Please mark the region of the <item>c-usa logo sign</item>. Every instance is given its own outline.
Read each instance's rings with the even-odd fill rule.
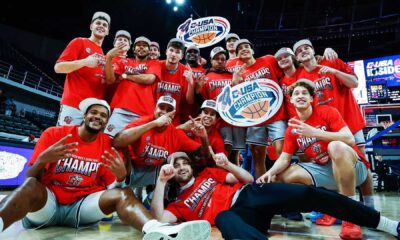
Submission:
[[[230,30],[230,24],[228,20],[222,17],[212,16],[214,17],[209,17],[201,18],[193,20],[192,18],[187,19],[185,22],[178,27],[176,38],[180,39],[186,43],[186,45],[195,45],[200,48],[211,46],[215,44],[224,39]]]
[[[226,122],[235,126],[248,127],[257,125],[266,121],[275,115],[281,106],[283,101],[283,94],[281,89],[277,83],[269,79],[257,79],[257,80],[245,82],[232,87],[228,85],[222,90],[217,99],[217,108],[220,115]]]

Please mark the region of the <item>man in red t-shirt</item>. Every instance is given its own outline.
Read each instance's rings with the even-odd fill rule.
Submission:
[[[105,87],[104,70],[105,59],[103,51],[101,47],[104,39],[109,34],[110,20],[110,16],[104,12],[96,12],[93,16],[90,26],[91,34],[90,38],[75,38],[70,42],[58,59],[54,67],[56,73],[67,74],[64,86],[64,90],[61,101],[61,106],[59,115],[57,125],[74,125],[81,124],[83,117],[78,108],[79,103],[86,98],[92,97],[100,99],[104,99],[104,91]]]
[[[247,128],[246,141],[250,148],[254,162],[255,176],[259,177],[266,172],[265,160],[266,156],[266,148],[268,136],[271,138],[273,146],[278,155],[282,151],[284,132],[286,128],[286,124],[287,116],[283,104],[276,114],[260,126]],[[282,76],[282,72],[278,65],[273,55],[266,55],[255,59],[254,54],[253,45],[246,39],[242,39],[235,42],[236,50],[239,58],[244,64],[233,73],[232,85],[236,85],[242,82],[251,81],[262,78],[273,80],[278,83],[278,79]]]
[[[359,151],[354,143],[354,138],[340,114],[335,108],[327,106],[312,107],[312,103],[315,91],[315,85],[311,80],[300,79],[288,89],[291,97],[291,102],[296,109],[297,116],[289,120],[289,126],[286,131],[284,147],[282,153],[272,168],[259,179],[260,182],[270,182],[276,177],[278,181],[290,183],[298,183],[320,187],[324,187],[331,190],[335,190],[344,195],[355,200],[355,187],[364,182],[367,177],[367,168],[369,168],[369,163]],[[360,239],[362,236],[361,230],[358,226],[343,222],[341,236],[348,238],[353,235],[355,239]],[[298,150],[302,151],[310,161],[306,163],[299,163],[290,165],[292,155],[296,153]]]
[[[158,101],[153,115],[145,116],[135,120],[126,126],[124,130],[117,135],[114,140],[114,146],[117,148],[124,148],[128,147],[132,163],[132,168],[129,185],[135,187],[141,187],[155,184],[156,179],[161,165],[165,164],[168,157],[171,153],[179,150],[193,152],[195,155],[209,157],[208,148],[207,132],[205,130],[204,126],[197,125],[194,132],[197,136],[201,138],[201,144],[189,138],[182,130],[176,129],[172,122],[174,117],[176,105],[175,99],[170,96],[161,96]]]
[[[269,228],[271,218],[276,214],[281,214],[290,211],[308,211],[315,210],[328,213],[344,220],[353,222],[365,226],[381,229],[394,235],[400,235],[400,223],[382,216],[375,210],[334,192],[311,186],[292,184],[278,183],[245,185],[253,182],[253,177],[245,170],[229,162],[224,154],[211,154],[218,168],[207,168],[196,174],[192,161],[185,152],[176,152],[170,158],[168,163],[161,168],[157,182],[153,200],[151,204],[151,211],[154,217],[160,221],[173,223],[193,220],[204,219],[217,226],[221,232],[224,239],[266,239],[265,231]],[[169,188],[177,193],[177,197],[164,208],[164,193],[167,182],[173,183]]]
[[[218,96],[226,85],[230,85],[232,80],[232,74],[227,71],[225,63],[226,63],[226,51],[221,47],[216,47],[211,50],[210,54],[211,64],[211,68],[207,72],[204,78],[205,83],[200,90],[201,96],[206,100],[211,99],[216,100]],[[230,126],[221,119],[219,119],[220,123],[219,124],[220,132],[224,140],[225,148],[228,153],[228,158],[235,163],[238,164],[238,160],[239,150],[246,149],[245,137],[246,139],[246,128],[242,128]]]
[[[224,146],[224,142],[218,130],[215,125],[216,125],[218,119],[218,114],[216,106],[216,102],[213,100],[205,100],[201,107],[201,111],[200,115],[196,118],[190,120],[185,123],[178,126],[177,129],[181,129],[185,131],[188,136],[193,139],[197,142],[201,143],[201,139],[193,133],[192,129],[195,128],[197,123],[203,125],[206,130],[210,146],[212,147],[214,151],[224,153],[228,158],[228,154]],[[199,165],[203,166],[207,166],[209,167],[214,166],[214,162],[209,159],[203,158]]]
[[[161,96],[168,95],[172,97],[176,100],[176,110],[174,120],[173,122],[175,126],[179,125],[181,123],[180,119],[182,110],[182,105],[184,101],[187,104],[194,104],[194,93],[195,83],[192,71],[179,62],[183,57],[185,46],[184,42],[176,38],[172,38],[169,42],[167,46],[166,55],[166,60],[160,61],[161,67],[161,77],[157,83],[156,92],[156,99],[160,98]]]
[[[125,30],[118,30],[115,35],[114,44],[113,42],[114,48],[109,51],[106,55],[105,74],[105,78],[107,84],[105,88],[105,96],[104,100],[105,100],[109,103],[111,102],[114,94],[118,86],[120,79],[115,77],[113,70],[116,63],[122,61],[127,63],[127,53],[129,50],[132,43],[131,36],[129,32]],[[111,64],[106,62],[111,61]]]
[[[226,63],[226,70],[232,73],[236,71],[238,67],[238,65],[242,65],[243,64],[237,56],[236,53],[235,42],[239,40],[240,40],[240,38],[237,34],[233,33],[229,33],[225,38],[226,44],[226,50],[228,51],[229,57]]]
[[[148,60],[150,45],[150,40],[142,36],[135,39],[133,46],[133,48],[135,55],[135,59],[123,59],[115,63],[113,68],[111,67],[112,63],[111,59],[115,56],[112,52],[107,54],[106,71],[112,71],[109,75],[115,79],[119,78],[121,80],[110,104],[113,111],[108,124],[105,129],[105,133],[113,137],[134,119],[151,114],[155,106],[155,99],[154,94],[156,83],[156,79],[160,78],[161,70],[158,61],[154,60]]]
[[[168,237],[169,234],[185,234],[194,227],[201,229],[205,227],[206,232],[209,225],[204,222],[189,223],[190,227],[184,225],[174,229],[154,220],[141,203],[135,198],[131,189],[110,189],[125,178],[126,170],[122,159],[117,151],[111,147],[111,138],[101,132],[109,118],[110,108],[107,102],[94,98],[87,98],[78,105],[84,116],[84,122],[79,126],[68,126],[50,127],[42,135],[35,148],[31,159],[29,163],[30,167],[27,172],[27,179],[16,191],[0,203],[0,233],[14,222],[22,218],[24,228],[37,228],[53,226],[66,226],[76,228],[96,223],[107,215],[116,211],[123,222],[139,230],[143,230],[146,234],[143,239],[153,239],[154,235]]]

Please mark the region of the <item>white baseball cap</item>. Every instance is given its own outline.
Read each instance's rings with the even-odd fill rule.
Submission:
[[[111,21],[110,15],[104,12],[98,11],[99,12],[95,12],[92,18],[92,22],[97,19],[99,18],[104,20],[107,21],[108,25],[110,25]]]
[[[174,111],[176,108],[176,102],[174,98],[168,95],[163,95],[165,96],[161,96],[158,100],[156,105],[158,106],[159,104],[164,103],[169,105],[173,107]]]
[[[294,44],[293,48],[293,52],[296,53],[297,48],[303,45],[308,45],[312,47],[313,49],[313,46],[310,40],[308,39],[303,39],[298,41]]]
[[[186,50],[187,53],[189,50],[195,50],[199,53],[200,53],[200,49],[194,44],[192,44],[188,46]]]
[[[225,41],[227,41],[232,38],[234,38],[238,40],[241,38],[236,34],[234,33],[230,33],[226,35],[228,36],[225,37]]]
[[[234,47],[237,54],[238,50],[238,47],[242,44],[249,44],[254,51],[254,47],[252,43],[247,39],[239,39],[239,40],[235,42]]]
[[[86,114],[89,108],[93,105],[100,105],[104,107],[108,110],[108,114],[110,115],[110,107],[108,103],[104,100],[102,100],[95,98],[87,98],[83,100],[82,100],[79,105],[79,108],[83,114]]]
[[[128,31],[124,30],[120,30],[118,31],[117,31],[115,35],[115,39],[121,36],[125,37],[129,40],[129,44],[132,44],[131,37],[130,33]]]
[[[205,100],[202,104],[201,109],[205,108],[209,108],[212,109],[217,112],[217,106],[216,101],[212,100]]]
[[[152,40],[150,45],[153,46],[157,47],[160,51],[160,49],[159,44],[157,42],[153,41]]]
[[[289,48],[285,47],[280,48],[274,55],[276,59],[277,58],[281,55],[284,54],[288,54],[294,56],[294,55],[293,51]]]
[[[214,48],[213,48],[210,53],[210,57],[211,61],[218,53],[226,53],[226,50],[223,48],[219,46]]]
[[[135,45],[139,42],[144,42],[148,45],[149,49],[151,45],[151,41],[147,38],[143,36],[140,36],[136,38],[133,45]]]

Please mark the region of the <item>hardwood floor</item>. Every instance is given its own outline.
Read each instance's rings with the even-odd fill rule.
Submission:
[[[59,240],[102,239],[107,240],[142,239],[141,232],[123,224],[117,219],[111,222],[101,222],[95,226],[81,229],[76,229],[61,227],[54,227],[38,230],[24,230],[20,221],[15,223],[4,232],[0,234],[0,240],[12,240],[16,239],[27,240]],[[271,228],[268,235],[269,239],[274,240],[283,239],[287,240],[296,239],[340,239],[339,235],[341,227],[337,225],[329,227],[318,226],[307,220],[299,222],[288,220],[277,215],[273,220]],[[376,207],[381,211],[382,215],[396,220],[400,220],[400,194],[395,192],[387,192],[383,193],[376,193],[375,200]],[[392,236],[382,232],[373,231],[363,227],[363,239],[396,239]],[[223,238],[217,228],[213,228],[212,233],[209,239],[215,240]]]

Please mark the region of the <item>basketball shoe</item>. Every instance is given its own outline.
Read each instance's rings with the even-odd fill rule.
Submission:
[[[346,221],[342,221],[342,228],[339,236],[343,239],[348,240],[362,240],[362,234],[361,227],[357,225]]]
[[[143,240],[203,240],[207,240],[211,232],[211,227],[208,221],[201,220],[197,221],[191,221],[178,224],[161,223],[155,220],[151,220],[143,226],[143,231],[144,235]]]

